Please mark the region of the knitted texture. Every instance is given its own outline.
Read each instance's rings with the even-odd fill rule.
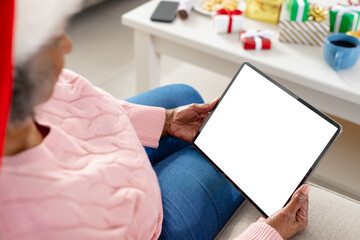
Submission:
[[[248,228],[238,237],[233,240],[283,240],[283,239],[277,231],[273,228],[265,223],[261,222],[258,222],[254,223]]]
[[[92,85],[85,79],[68,70],[63,70],[56,85],[52,98],[46,103],[36,109],[36,120],[40,125],[49,126],[51,130],[40,145],[22,152],[14,156],[3,157],[3,167],[0,182],[0,239],[47,240],[67,239],[86,240],[99,239],[103,240],[134,239],[157,239],[161,231],[162,215],[161,195],[156,176],[142,145],[156,147],[162,132],[165,116],[165,109],[137,105],[117,100],[110,95]]]

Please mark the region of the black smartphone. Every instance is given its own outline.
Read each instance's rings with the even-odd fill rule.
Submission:
[[[168,22],[172,22],[175,18],[177,13],[177,9],[179,4],[178,2],[166,1],[161,1],[158,5],[151,17],[152,22],[153,21]]]

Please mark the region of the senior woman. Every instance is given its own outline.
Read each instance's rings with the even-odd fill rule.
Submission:
[[[76,9],[75,0],[18,0],[15,45],[14,91],[9,121],[6,134],[2,171],[0,183],[0,239],[87,239],[213,239],[244,199],[234,187],[191,147],[189,143],[218,100],[204,104],[200,96],[193,88],[183,85],[174,85],[155,89],[124,101],[118,100],[102,90],[95,87],[76,73],[63,69],[65,55],[71,51],[71,43],[64,29],[66,20]],[[296,191],[288,205],[267,219],[261,218],[236,239],[286,239],[307,227],[309,185],[304,185]]]

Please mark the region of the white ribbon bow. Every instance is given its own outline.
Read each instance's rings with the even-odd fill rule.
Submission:
[[[352,6],[346,7],[339,5],[334,5],[331,10],[337,12],[338,12],[336,18],[334,29],[334,32],[339,32],[341,22],[343,14],[348,13],[353,13],[351,14],[355,17],[354,18],[351,31],[355,31],[355,29],[358,18],[359,17],[357,12],[360,12],[360,6]]]
[[[274,35],[274,31],[270,30],[267,30],[257,31],[253,29],[249,29],[244,33],[241,34],[241,38],[246,38],[257,37],[261,37],[269,39],[273,37]]]
[[[258,50],[262,49],[262,42],[261,37],[264,38],[269,39],[273,37],[274,35],[274,31],[270,30],[267,30],[257,31],[253,29],[249,29],[244,33],[241,34],[241,38],[243,41],[243,38],[254,38],[255,44],[255,50]]]

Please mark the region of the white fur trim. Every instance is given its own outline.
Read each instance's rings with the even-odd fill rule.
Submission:
[[[20,64],[25,61],[38,50],[51,38],[62,33],[62,29],[65,25],[68,18],[79,10],[82,2],[82,0],[17,0],[15,7],[15,16],[14,55],[15,64]]]

